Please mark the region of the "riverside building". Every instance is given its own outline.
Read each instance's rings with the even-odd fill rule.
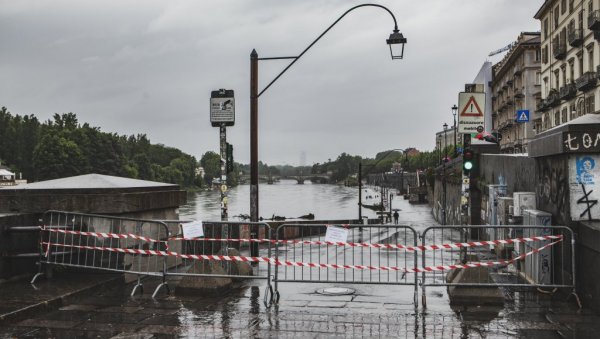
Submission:
[[[499,132],[502,136],[499,145],[502,153],[527,153],[528,142],[534,135],[534,130],[540,128],[534,124],[542,119],[535,112],[537,101],[541,99],[540,72],[540,32],[522,32],[502,60],[493,66],[492,70],[493,74],[491,85],[492,95],[492,128],[494,132]],[[529,123],[517,122],[517,115],[518,111],[529,111]]]
[[[592,114],[598,112],[598,80],[600,60],[600,51],[598,45],[600,38],[600,0],[546,0],[534,17],[541,21],[541,98],[537,105],[537,111],[540,117],[536,122],[537,131],[542,132],[586,114]]]

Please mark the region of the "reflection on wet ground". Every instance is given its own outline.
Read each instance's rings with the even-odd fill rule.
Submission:
[[[102,338],[135,336],[145,338],[178,337],[250,337],[254,338],[275,337],[357,337],[444,338],[592,338],[600,329],[600,319],[586,310],[579,310],[574,302],[557,295],[553,296],[536,292],[510,293],[504,306],[449,306],[444,288],[428,289],[429,306],[426,310],[414,308],[408,286],[351,285],[357,291],[351,295],[325,295],[317,293],[319,289],[332,285],[288,283],[281,287],[282,296],[279,304],[267,309],[262,302],[263,285],[259,281],[239,285],[233,289],[224,293],[160,296],[154,300],[147,294],[133,298],[129,297],[130,285],[125,288],[106,287],[65,305],[58,310],[0,328],[0,337],[89,337]],[[145,286],[151,290],[160,280],[145,280]]]
[[[131,285],[113,285],[89,291],[80,298],[65,300],[59,309],[32,315],[26,320],[0,324],[0,337],[38,338],[42,337],[69,338],[75,337],[112,338],[156,338],[189,337],[247,338],[290,337],[306,338],[327,337],[463,338],[594,338],[600,330],[600,318],[586,309],[580,310],[575,301],[559,293],[551,294],[530,290],[516,291],[502,290],[506,298],[504,305],[497,306],[475,305],[450,306],[446,287],[427,287],[427,308],[414,306],[412,286],[309,283],[279,283],[280,302],[268,309],[263,303],[266,280],[248,280],[225,292],[215,293],[201,292],[183,295],[171,295],[159,294],[155,300],[147,293],[130,298]],[[435,224],[427,206],[411,206],[407,204],[400,206],[402,211],[400,223],[410,225],[419,231]],[[355,293],[347,295],[316,293],[331,287],[352,288]],[[161,280],[152,278],[144,281],[144,291],[152,291]],[[177,279],[169,279],[169,284],[176,289]]]

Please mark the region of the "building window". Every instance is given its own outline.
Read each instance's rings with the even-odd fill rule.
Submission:
[[[540,62],[541,56],[541,52],[539,48],[536,48],[535,51],[535,62]]]
[[[542,72],[538,71],[536,73],[535,81],[535,85],[541,85],[541,73]]]
[[[555,74],[554,80],[555,78],[555,83],[554,88],[556,89],[560,88],[560,81],[559,83],[560,75],[560,70],[558,69],[554,71],[554,76]]]
[[[560,112],[558,111],[556,111],[554,115],[554,125],[552,126],[556,126],[560,125]]]
[[[569,83],[574,82],[575,78],[574,73],[574,59],[570,59],[568,63],[569,65],[569,77],[568,81]]]
[[[553,28],[554,30],[558,29],[559,21],[559,6],[557,6],[554,11],[554,24]]]
[[[567,83],[567,79],[566,77],[567,75],[566,68],[566,64],[564,64],[561,66],[562,76],[562,84],[564,87]]]
[[[569,0],[569,13],[572,13],[574,8],[574,0]]]
[[[570,106],[570,120],[573,120],[576,116],[576,107],[574,104]]]
[[[548,18],[545,18],[543,22],[543,33],[542,31],[544,38],[545,39],[548,35]]]
[[[562,123],[566,123],[568,120],[568,108],[566,107],[562,109],[562,111],[561,115],[562,115],[561,119]]]
[[[566,0],[561,0],[561,13],[564,14],[565,14],[566,10]]]
[[[589,48],[588,49],[588,71],[594,71],[594,60],[593,45]]]
[[[582,54],[578,54],[578,60],[579,72],[579,76],[582,76],[584,71],[583,70],[583,56]]]
[[[542,63],[547,64],[548,62],[548,45],[545,45],[542,50]]]
[[[586,114],[590,114],[595,112],[595,104],[594,95],[590,95],[592,96],[588,97],[585,99],[586,103]]]

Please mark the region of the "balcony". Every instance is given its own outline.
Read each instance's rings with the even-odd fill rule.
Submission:
[[[597,83],[596,72],[591,71],[587,71],[589,72],[586,72],[580,77],[576,80],[576,86],[578,90],[582,91],[586,91],[595,87],[596,83]]]
[[[520,88],[515,88],[514,91],[514,97],[517,98],[523,98],[524,96],[523,90]]]
[[[536,109],[537,111],[542,112],[547,111],[549,108],[546,104],[545,100],[541,99],[543,100],[539,100],[536,105]]]
[[[511,96],[507,96],[506,101],[506,105],[508,106],[512,106],[513,104],[513,100]]]
[[[588,28],[595,31],[600,29],[600,10],[594,10],[589,13],[588,18]]]
[[[576,97],[575,96],[577,92],[577,88],[575,84],[573,83],[568,83],[568,84],[560,88],[559,92],[559,96],[561,100],[568,100],[574,97]]]
[[[512,86],[513,84],[513,80],[512,79],[508,79],[507,81],[507,85]]]
[[[523,74],[522,73],[522,66],[520,65],[515,65],[514,70],[514,74],[515,76]]]
[[[553,44],[553,54],[556,60],[557,59],[564,59],[566,55],[566,47],[564,43],[560,42]]]
[[[568,41],[570,46],[574,47],[578,47],[582,45],[583,41],[583,33],[581,29],[574,29],[569,31],[568,36]]]
[[[546,105],[550,107],[553,107],[560,104],[560,98],[559,93],[556,89],[552,89],[549,93],[545,101],[546,101]]]

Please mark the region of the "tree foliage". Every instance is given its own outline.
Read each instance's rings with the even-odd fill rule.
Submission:
[[[31,181],[48,180],[62,177],[93,173],[126,177],[178,184],[183,187],[191,187],[202,182],[196,178],[197,162],[195,158],[177,149],[159,144],[152,144],[145,134],[125,136],[103,132],[98,128],[85,123],[81,126],[75,113],[54,114],[51,120],[41,123],[32,115],[25,116],[13,115],[3,106],[0,110],[0,160],[16,172],[21,172],[25,178]]]

